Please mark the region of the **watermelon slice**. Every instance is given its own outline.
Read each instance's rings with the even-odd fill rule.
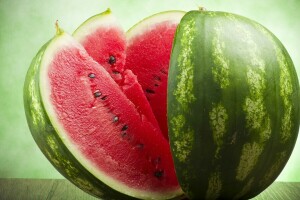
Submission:
[[[122,74],[124,69],[125,59],[126,39],[125,34],[121,26],[116,19],[109,8],[104,12],[89,18],[78,27],[73,33],[73,37],[81,43],[92,58],[103,66],[110,74],[116,82],[122,81]]]
[[[141,85],[152,108],[155,116],[164,135],[168,139],[167,112],[167,83],[169,63],[173,39],[175,34],[176,28],[181,19],[186,12],[181,11],[167,11],[150,16],[134,26],[127,32],[127,45],[125,69],[130,69],[137,77],[138,81]]]
[[[126,45],[126,40],[125,33],[110,9],[105,11],[88,19],[77,28],[73,34],[73,36],[85,49],[91,57],[106,69],[106,70],[111,76],[120,86],[127,98],[134,103],[140,113],[143,113],[153,125],[156,129],[160,129],[159,125],[147,99],[143,94],[143,90],[136,77],[130,70],[124,70],[126,51],[125,53]]]
[[[163,136],[160,132],[137,108],[127,97],[123,92],[131,89],[124,84],[124,90],[116,83],[105,69],[91,58],[82,46],[71,36],[59,30],[56,36],[43,47],[32,63],[27,75],[24,90],[24,103],[28,123],[34,138],[45,155],[60,172],[80,188],[98,197],[105,198],[126,199],[132,197],[146,199],[167,199],[175,197],[182,193],[175,174],[168,141]],[[126,79],[130,86],[135,86],[134,75],[130,79]]]

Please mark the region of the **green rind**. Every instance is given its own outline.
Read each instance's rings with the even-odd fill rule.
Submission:
[[[191,11],[185,15],[178,26],[174,40],[170,64],[168,84],[168,121],[170,142],[177,175],[182,188],[191,199],[214,199],[218,198],[233,199],[244,199],[251,198],[260,193],[274,181],[284,167],[290,156],[298,135],[300,110],[299,105],[299,83],[293,63],[286,50],[279,40],[271,33],[258,23],[240,16],[223,12]]]
[[[51,123],[41,100],[39,84],[39,72],[42,58],[47,46],[59,36],[58,35],[44,45],[33,60],[27,73],[23,91],[24,97],[24,107],[28,125],[35,141],[43,153],[52,164],[61,174],[78,187],[84,191],[94,196],[105,199],[135,199],[137,198],[130,197],[115,190],[114,190],[99,180],[86,169],[83,167],[67,148]]]

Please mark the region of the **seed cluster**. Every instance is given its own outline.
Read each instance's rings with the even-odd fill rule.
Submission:
[[[101,91],[99,90],[95,90],[93,93],[95,98],[101,97],[102,95]],[[92,73],[89,73],[88,76],[90,79],[95,79],[96,78],[96,74]]]
[[[153,75],[154,85],[155,88],[159,87],[161,84],[162,80],[161,76],[157,75]],[[147,88],[146,87],[145,92],[148,94],[155,94],[155,89]],[[162,76],[166,76],[167,75],[167,71],[165,69],[161,69],[160,72]]]

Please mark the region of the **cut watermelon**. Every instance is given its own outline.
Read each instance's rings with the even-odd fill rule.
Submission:
[[[56,36],[44,45],[33,60],[26,77],[24,88],[24,101],[26,116],[31,132],[40,149],[59,172],[81,189],[97,197],[105,199],[179,199],[184,198],[175,173],[174,164],[177,170],[177,175],[187,196],[192,199],[216,199],[223,198],[232,199],[249,198],[256,195],[273,182],[288,160],[296,141],[299,125],[299,84],[292,61],[280,41],[259,24],[248,19],[228,13],[216,12],[206,12],[191,11],[181,20],[185,13],[180,11],[171,11],[157,14],[143,20],[128,31],[126,37],[109,10],[84,22],[74,33],[75,39],[58,28]],[[247,47],[250,53],[243,57],[231,53],[236,45]],[[168,110],[170,142],[175,163],[172,159],[169,145],[166,118],[167,100],[167,81],[169,81],[168,92]],[[234,70],[229,78],[242,82],[232,86],[226,78],[226,70],[232,60],[230,67]],[[243,91],[236,101],[226,101],[233,89]],[[206,86],[198,81],[210,82],[209,87],[219,87],[210,94],[200,88]],[[237,33],[248,33],[233,39],[228,37],[228,30]],[[193,73],[197,74],[197,63],[205,64],[193,83]],[[181,19],[174,41],[169,74],[169,61],[175,30]],[[275,99],[278,105],[275,110],[267,105]],[[236,160],[225,167],[221,159]],[[232,117],[226,110],[232,107],[236,109]],[[263,55],[256,51],[261,46],[266,47]],[[207,43],[206,48],[197,48],[201,41]],[[265,98],[274,88],[278,94]],[[242,118],[241,123],[236,127],[236,119]],[[236,61],[244,63],[242,71]],[[208,73],[208,78],[203,79],[202,72]],[[205,30],[209,37],[203,40]],[[206,59],[217,56],[223,59]],[[234,157],[228,152],[237,152]],[[272,155],[268,155],[271,151],[267,147],[272,147]],[[223,45],[228,45],[228,53]],[[233,170],[228,175],[228,168]],[[207,26],[203,28],[203,20]],[[201,116],[197,110],[203,111]]]
[[[167,109],[167,83],[169,63],[172,44],[177,25],[185,13],[181,11],[169,11],[156,14],[145,19],[131,28],[127,33],[127,38],[128,46],[127,44],[125,69],[131,69],[137,77],[138,81],[141,85],[152,108],[161,129],[166,138],[168,138],[167,115],[166,117]]]
[[[61,173],[82,189],[98,197],[107,198],[125,199],[129,196],[144,199],[167,199],[183,194],[176,178],[168,141],[163,136],[137,108],[126,96],[119,86],[104,68],[93,60],[79,43],[66,33],[59,31],[57,35],[48,43],[42,49],[32,64],[27,75],[24,90],[24,100],[27,119],[33,136],[46,156]],[[136,81],[130,78],[126,79],[128,83]],[[128,89],[124,83],[125,94]]]
[[[112,77],[120,86],[127,98],[134,103],[140,113],[143,113],[156,129],[160,129],[159,125],[147,99],[143,94],[143,90],[137,80],[136,76],[129,70],[124,71],[126,42],[125,33],[120,25],[112,13],[110,9],[109,9],[104,12],[90,18],[80,25],[73,34],[73,37],[82,44],[82,45],[91,57],[106,69]]]

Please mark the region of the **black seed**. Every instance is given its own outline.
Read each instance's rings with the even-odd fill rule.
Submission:
[[[124,131],[128,129],[128,125],[124,125],[121,130],[122,131]]]
[[[104,96],[100,99],[105,100],[107,99],[107,96]]]
[[[160,178],[164,175],[164,171],[162,170],[156,170],[154,173],[154,175],[155,177]]]
[[[120,74],[120,72],[118,71],[113,71],[113,74]]]
[[[117,116],[116,115],[113,119],[113,122],[118,122],[119,121],[119,117]]]
[[[109,58],[108,62],[110,63],[108,64],[112,64],[116,63],[116,58],[115,57],[111,55]]]
[[[94,97],[96,97],[96,98],[101,96],[103,94],[98,90],[97,89],[94,93]]]
[[[87,76],[90,78],[95,78],[96,77],[94,73],[91,73]]]
[[[154,84],[155,88],[156,87],[160,86],[158,84]]]
[[[154,94],[155,92],[155,91],[150,89],[146,89],[146,92],[150,94]]]

